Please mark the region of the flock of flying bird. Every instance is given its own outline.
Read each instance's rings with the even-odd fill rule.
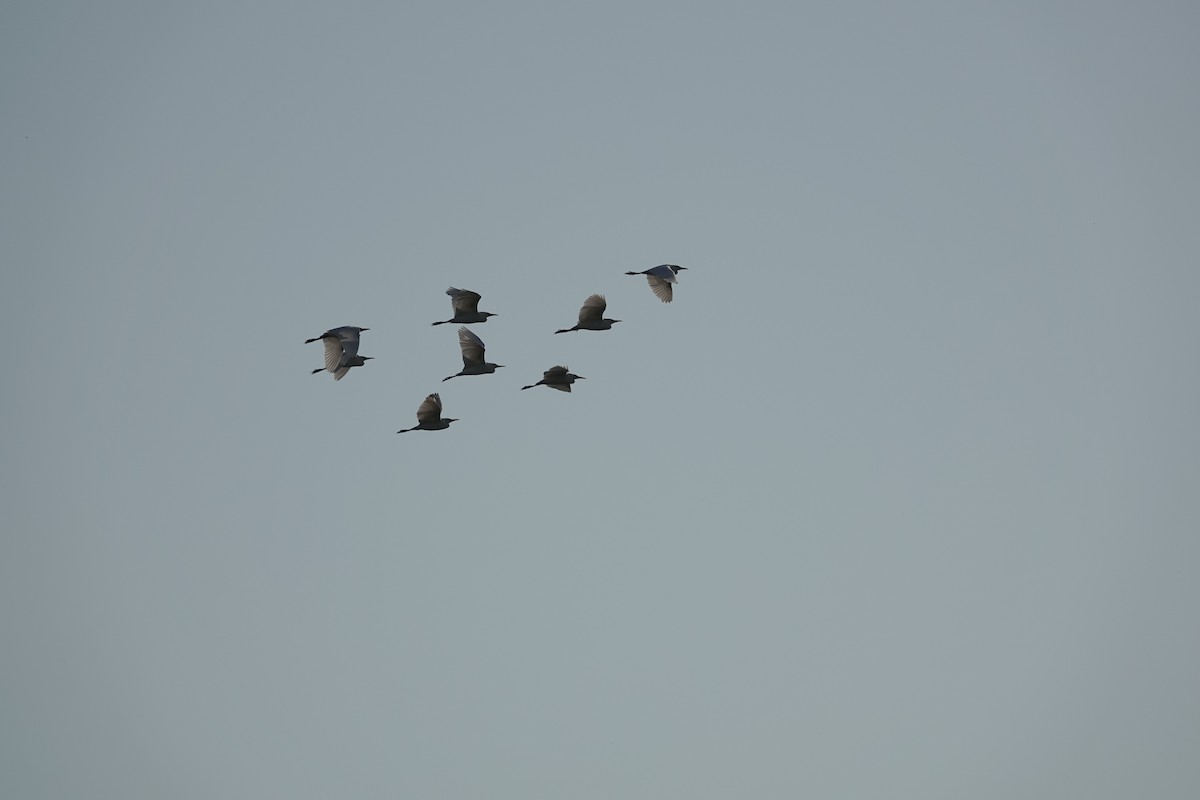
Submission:
[[[475,323],[482,323],[495,314],[477,309],[481,296],[476,292],[450,287],[445,293],[451,297],[454,314],[450,319],[434,322],[434,326],[450,323],[461,324],[458,334],[463,363],[462,371],[442,379],[446,381],[459,376],[489,374],[504,366],[486,361],[484,342],[465,325]],[[353,367],[363,366],[371,357],[359,355],[360,334],[370,329],[343,325],[304,342],[324,341],[324,367],[312,370],[313,375],[327,370],[339,381]],[[594,294],[586,299],[579,311],[577,323],[573,327],[556,330],[556,334],[583,330],[604,331],[621,321],[604,317],[606,302],[604,295]],[[676,265],[663,264],[640,272],[628,271],[625,275],[644,275],[653,293],[664,303],[671,303],[678,272],[687,268]],[[418,425],[396,432],[403,433],[415,430],[442,430],[458,419],[442,417],[442,403],[439,393],[431,393],[419,406],[416,413]],[[570,373],[566,366],[557,365],[545,371],[541,380],[520,388],[529,389],[540,385],[570,393],[572,383],[585,377]]]

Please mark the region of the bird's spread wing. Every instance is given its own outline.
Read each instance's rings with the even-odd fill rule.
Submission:
[[[570,393],[572,390],[571,384],[565,383],[548,383],[544,384],[551,388]]]
[[[653,292],[662,302],[667,303],[672,302],[673,296],[672,282],[674,282],[673,273],[671,281],[654,275],[647,275],[647,280],[650,287]]]
[[[325,369],[330,372],[336,372],[343,359],[343,345],[341,339],[335,336],[329,336],[323,340],[325,347]]]
[[[581,324],[593,320],[601,320],[606,309],[606,300],[604,296],[599,294],[593,294],[586,299],[580,310],[578,319]]]
[[[484,363],[485,351],[485,345],[480,338],[466,327],[461,327],[458,331],[464,366]]]
[[[472,291],[457,289],[451,286],[446,292],[452,299],[452,307],[456,314],[461,313],[473,314],[477,312],[478,304],[482,295]]]
[[[418,409],[416,415],[419,423],[440,419],[442,407],[439,394],[435,393],[427,396]]]
[[[568,371],[568,368],[564,366],[554,366],[544,372],[544,379],[560,378],[565,377]]]

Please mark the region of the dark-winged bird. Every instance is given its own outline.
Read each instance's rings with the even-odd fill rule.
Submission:
[[[459,376],[489,374],[504,366],[485,361],[485,345],[478,336],[465,327],[460,327],[458,333],[464,368],[457,374],[445,377],[443,381]]]
[[[397,434],[416,430],[440,430],[448,428],[452,422],[458,421],[454,418],[445,418],[441,417],[442,405],[439,393],[434,393],[427,396],[417,410],[416,415],[419,423],[414,427],[397,431]]]
[[[610,330],[612,325],[621,321],[602,317],[606,309],[606,300],[604,296],[599,294],[593,294],[586,299],[579,312],[577,324],[571,328],[558,330],[554,333],[570,332],[580,330]]]
[[[458,289],[450,286],[445,293],[451,297],[454,315],[448,320],[433,322],[432,325],[438,325],[450,323],[466,324],[480,322],[486,322],[489,317],[497,315],[490,312],[478,312],[478,304],[482,296],[473,291]]]
[[[580,379],[585,379],[585,377],[569,373],[567,366],[554,366],[544,372],[543,379],[534,384],[521,387],[522,390],[532,388],[539,385],[544,385],[557,390],[570,393],[572,391],[571,384]]]

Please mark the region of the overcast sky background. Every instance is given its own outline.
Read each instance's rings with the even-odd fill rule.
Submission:
[[[328,3],[16,3],[0,10],[0,317],[10,350],[2,418],[3,555],[0,559],[0,796],[7,798],[690,798],[1192,798],[1200,796],[1200,463],[1197,242],[1200,237],[1200,8],[1191,3]],[[439,382],[462,365],[444,288],[474,288],[497,318],[475,327],[499,373]],[[367,326],[361,351],[377,359],[334,383],[310,337],[337,325]],[[555,336],[593,291],[607,294],[614,330]],[[687,266],[670,306],[625,272],[667,262]],[[395,436],[430,391],[441,391],[452,429]],[[518,389],[558,362],[587,377],[572,394]]]

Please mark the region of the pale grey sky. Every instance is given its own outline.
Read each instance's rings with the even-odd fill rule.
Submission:
[[[1200,11],[1188,3],[390,3],[17,3],[0,11],[0,313],[12,352],[2,418],[3,553],[0,557],[0,796],[7,798],[646,798],[1195,798],[1200,792],[1200,542],[1197,214],[1200,209]],[[502,371],[440,383],[461,364],[444,288],[471,287],[499,317],[475,328]],[[361,352],[376,359],[335,384],[308,338],[336,325],[368,326]],[[556,336],[591,292],[606,293],[615,330]],[[670,306],[625,272],[667,262],[688,266]],[[440,390],[454,428],[396,436],[428,392]],[[571,394],[518,390],[557,362],[588,378]]]

